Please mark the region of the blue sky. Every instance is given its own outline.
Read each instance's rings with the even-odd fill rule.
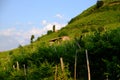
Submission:
[[[9,50],[18,47],[19,44],[24,45],[29,44],[30,37],[32,34],[35,35],[36,38],[41,35],[46,33],[47,31],[48,30],[52,29],[52,25],[56,24],[57,29],[61,29],[60,28],[65,26],[70,20],[72,18],[79,14],[86,9],[91,6],[95,4],[97,0],[0,0],[0,51]]]

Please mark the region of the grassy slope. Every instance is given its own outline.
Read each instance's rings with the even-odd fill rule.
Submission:
[[[41,41],[48,41],[53,38],[57,37],[60,32],[64,32],[68,33],[71,38],[75,38],[73,37],[77,34],[81,34],[82,30],[85,29],[89,29],[87,30],[92,31],[91,28],[95,28],[97,29],[99,27],[103,27],[111,29],[115,27],[118,27],[120,24],[119,25],[120,19],[120,5],[118,4],[116,5],[111,5],[113,6],[107,5],[105,5],[99,9],[96,9],[95,6],[93,6],[86,10],[81,14],[72,19],[67,26],[66,26],[57,33],[54,33],[50,35],[46,35],[43,37],[41,37]],[[113,26],[114,25],[116,26]]]
[[[49,45],[49,40],[54,38],[58,37],[58,36],[61,32],[65,32],[70,36],[71,40],[75,37],[77,36],[75,35],[81,35],[83,31],[83,30],[87,30],[90,33],[92,33],[93,30],[97,30],[100,27],[104,27],[106,31],[107,30],[112,29],[119,27],[120,27],[120,5],[118,1],[117,4],[109,3],[109,1],[108,0],[104,0],[106,1],[106,4],[100,8],[98,9],[96,9],[96,5],[93,6],[86,10],[81,14],[72,19],[68,24],[68,25],[61,29],[59,32],[50,34],[51,35],[45,35],[41,37],[40,38],[40,39],[36,41],[32,44],[22,47],[29,52],[28,53],[34,52],[36,49],[36,47],[45,45]],[[8,60],[9,62],[9,56],[12,55],[19,55],[19,49],[14,49],[14,50],[3,52],[0,53],[0,60],[2,66],[3,64],[3,67]],[[31,47],[32,46],[34,47]]]

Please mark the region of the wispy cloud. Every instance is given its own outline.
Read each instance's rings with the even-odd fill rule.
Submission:
[[[64,16],[60,14],[56,14],[55,17],[60,19],[64,19]]]
[[[47,30],[52,30],[53,25],[57,26],[56,27],[57,30],[58,28],[58,30],[65,26],[67,24],[63,24],[56,22],[48,22],[47,20],[43,20],[42,23],[44,22],[46,23],[42,25],[44,25],[43,29],[46,33]]]
[[[18,47],[18,43],[20,43],[13,37],[12,36],[0,35],[0,51],[3,51],[12,49]]]
[[[46,20],[42,20],[41,24],[44,25],[48,24],[47,23],[47,21]]]
[[[0,35],[2,35],[9,36],[14,34],[15,28],[9,28],[11,29],[0,30]]]

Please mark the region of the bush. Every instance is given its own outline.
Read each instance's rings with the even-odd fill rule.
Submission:
[[[83,29],[82,32],[83,33],[89,32],[88,29]]]
[[[99,27],[98,30],[100,32],[104,31],[105,30],[104,27]]]
[[[100,1],[97,1],[96,9],[97,7],[97,9],[103,6],[104,2],[99,0]]]
[[[29,68],[28,80],[37,80],[35,79],[40,80],[53,80],[54,76],[52,64],[49,64],[46,60],[44,63],[40,63],[42,64],[38,67],[35,65],[33,63],[31,68]]]
[[[47,35],[51,34],[53,31],[52,30],[48,30],[47,33]]]
[[[58,37],[67,36],[69,35],[64,31],[62,32],[58,35]]]

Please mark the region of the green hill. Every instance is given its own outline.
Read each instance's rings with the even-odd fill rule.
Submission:
[[[90,64],[91,74],[91,79],[94,80],[105,80],[108,75],[110,80],[119,80],[120,78],[120,54],[119,56],[120,50],[119,51],[120,45],[120,1],[118,0],[104,0],[102,1],[98,1],[96,4],[84,11],[80,14],[70,20],[67,25],[57,32],[51,32],[38,38],[38,39],[29,45],[23,46],[19,46],[19,48],[12,50],[0,53],[0,79],[5,80],[37,80],[54,80],[56,73],[57,80],[73,80],[74,76],[74,66],[76,54],[77,54],[77,68],[76,76],[78,80],[87,80],[87,70],[85,52],[86,48],[88,51]],[[60,61],[61,56],[63,58],[64,64],[64,71],[61,70]],[[65,36],[66,36],[70,39],[65,41],[61,39]]]
[[[100,8],[96,8],[96,5],[93,6],[86,10],[81,14],[80,14],[74,18],[69,21],[67,26],[66,26],[57,33],[54,33],[50,35],[47,35],[42,39],[45,40],[47,39],[43,39],[46,37],[49,40],[50,39],[58,36],[61,32],[65,32],[66,33],[72,38],[75,38],[73,37],[77,34],[81,34],[82,31],[86,29],[88,29],[85,31],[91,32],[100,27],[104,27],[106,30],[107,28],[111,29],[115,27],[116,29],[116,25],[119,25],[120,19],[120,10],[119,12],[120,6],[120,1],[118,1],[117,3],[116,1],[116,5],[114,2],[107,3],[107,5],[104,1],[104,3]],[[105,1],[109,2],[106,0],[105,0]]]

